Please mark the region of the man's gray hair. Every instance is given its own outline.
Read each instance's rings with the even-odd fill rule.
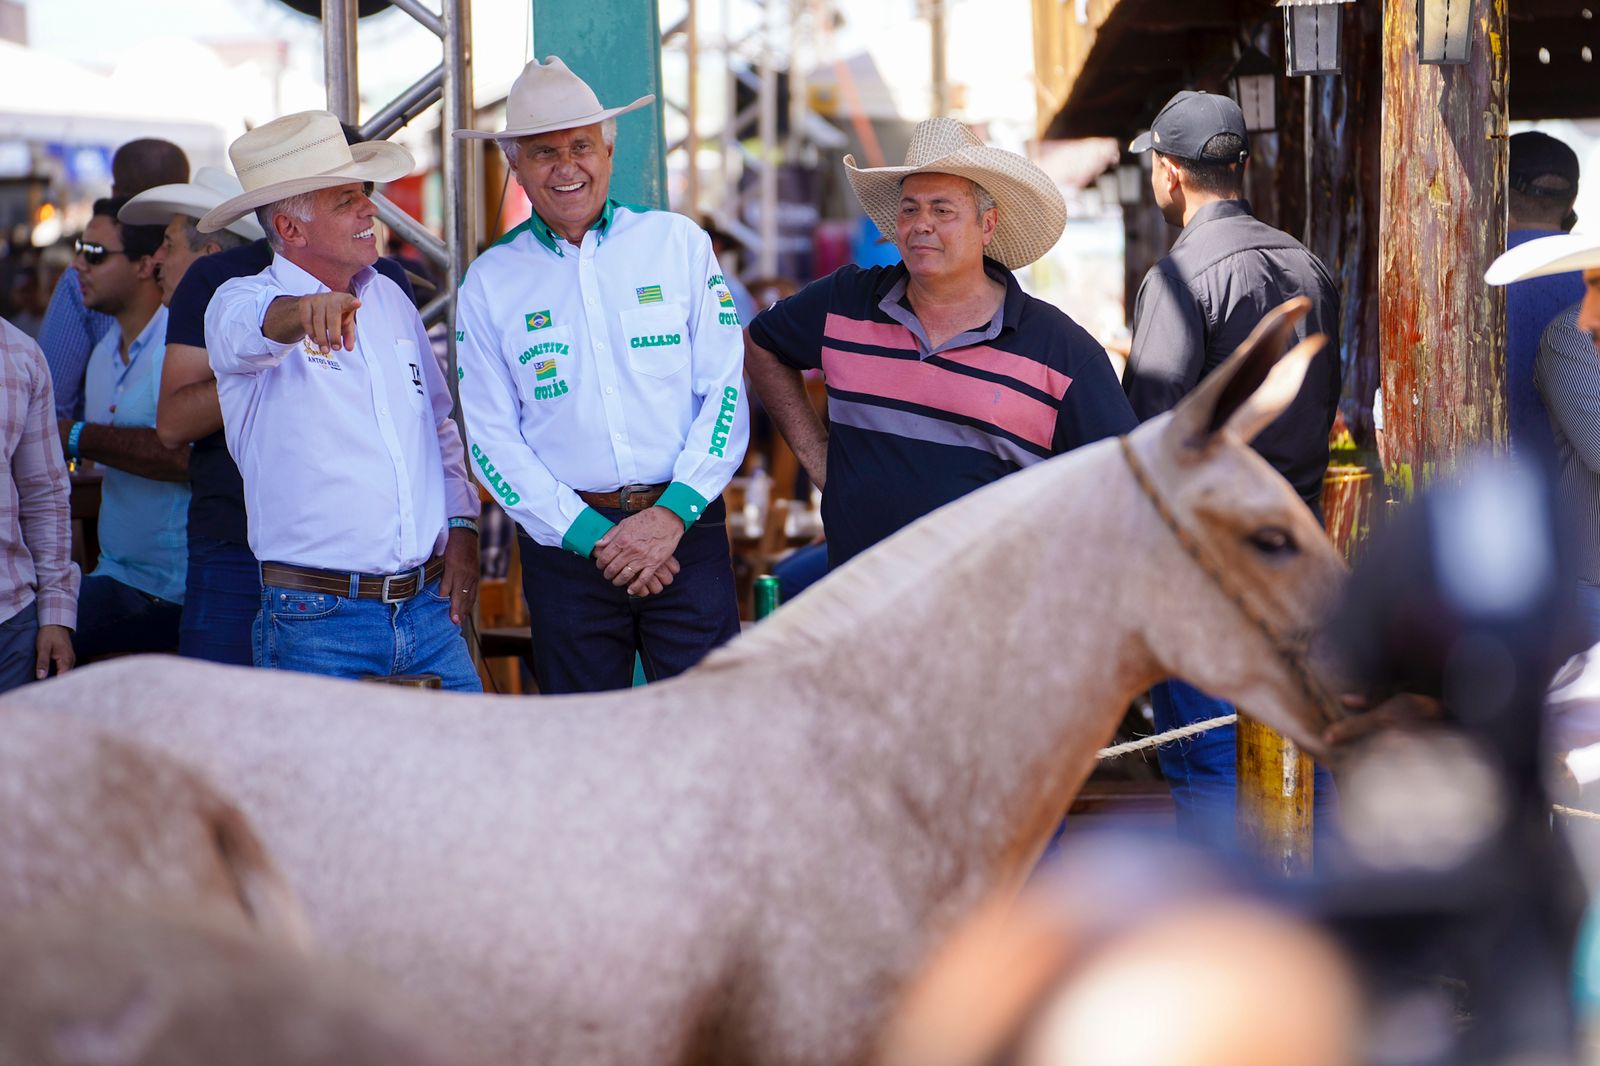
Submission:
[[[509,165],[514,167],[518,161],[520,138],[502,138],[497,141]],[[617,122],[615,116],[607,118],[600,123],[603,143],[614,147],[617,136]]]
[[[199,249],[208,244],[216,244],[219,251],[226,251],[249,243],[248,238],[226,229],[210,233],[202,233],[198,228],[197,219],[186,215],[181,229],[190,250]]]
[[[275,227],[275,218],[282,213],[303,222],[311,222],[314,213],[316,190],[284,198],[257,209],[256,214],[271,246],[276,251],[283,251],[282,240]]]
[[[985,212],[996,209],[997,203],[990,192],[976,181],[971,179],[966,179],[971,186],[980,221]],[[902,191],[906,179],[912,176],[908,174],[900,179],[899,186]]]
[[[991,193],[978,182],[972,181],[973,194],[980,217],[988,211],[997,209],[997,204]]]

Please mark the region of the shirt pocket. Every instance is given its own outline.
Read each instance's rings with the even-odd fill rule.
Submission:
[[[618,314],[628,348],[628,363],[635,372],[658,378],[666,378],[684,371],[690,362],[690,350],[685,308],[680,304],[664,304],[622,311]]]
[[[527,335],[527,341],[522,348],[509,355],[510,368],[517,385],[518,395],[525,405],[536,406],[555,401],[568,394],[568,381],[572,372],[571,327],[547,327]]]
[[[410,410],[415,414],[422,414],[427,408],[426,386],[418,347],[413,340],[396,340],[395,345],[395,365],[400,378],[398,386],[406,395],[410,404]],[[428,357],[433,356],[430,350]]]

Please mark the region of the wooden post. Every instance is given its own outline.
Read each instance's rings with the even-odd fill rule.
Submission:
[[[1446,67],[1418,63],[1416,0],[1386,0],[1383,31],[1382,182],[1380,236],[1380,342],[1388,479],[1408,491],[1444,474],[1469,445],[1503,446],[1507,434],[1503,377],[1505,334],[1503,291],[1483,283],[1484,270],[1506,246],[1507,88],[1507,0],[1473,0],[1473,37],[1469,62]]]
[[[1313,829],[1313,761],[1291,741],[1242,713],[1237,725],[1237,822],[1241,848],[1261,860],[1265,868],[1286,876],[1303,876],[1311,873]]]

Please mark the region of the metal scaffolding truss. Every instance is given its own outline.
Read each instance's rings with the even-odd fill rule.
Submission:
[[[823,58],[832,11],[830,0],[718,0],[716,34],[704,34],[700,19],[709,14],[710,0],[687,0],[683,15],[663,29],[662,46],[666,56],[681,52],[685,66],[685,93],[666,93],[666,105],[686,122],[687,134],[666,144],[669,161],[682,167],[685,179],[680,209],[691,215],[708,213],[720,227],[753,253],[755,272],[765,275],[775,274],[784,238],[779,234],[778,171],[782,163],[808,160],[818,144],[835,147],[844,141],[837,131],[809,108],[805,74]],[[721,129],[708,130],[701,68],[720,81],[720,106],[714,113]],[[700,167],[699,149],[713,142],[718,148],[719,172],[710,183]],[[779,110],[783,103],[779,74],[787,76],[787,136],[780,137]],[[754,124],[756,138],[742,142],[738,132]],[[741,86],[751,101],[735,111]],[[753,173],[757,179],[741,192],[741,177]]]
[[[391,0],[392,6],[403,11],[441,41],[441,63],[359,124],[359,86],[357,52],[358,0],[322,0],[326,83],[329,110],[345,122],[358,125],[363,139],[386,139],[437,103],[441,103],[441,168],[444,234],[442,240],[380,193],[374,196],[382,220],[430,261],[444,270],[447,278],[438,295],[420,311],[426,325],[443,321],[454,331],[456,287],[471,253],[476,185],[473,174],[473,144],[452,137],[453,132],[469,123],[472,113],[470,0],[440,0],[442,10],[433,13],[419,0]]]

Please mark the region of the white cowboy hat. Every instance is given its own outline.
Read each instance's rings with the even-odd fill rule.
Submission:
[[[604,109],[593,90],[566,66],[560,58],[552,55],[541,64],[536,60],[528,64],[512,85],[506,104],[506,129],[499,131],[460,129],[453,132],[457,138],[493,139],[510,139],[598,124],[608,118],[641,108],[655,101],[653,94],[643,96],[623,107]]]
[[[242,135],[229,146],[229,155],[244,192],[218,205],[201,218],[197,229],[210,233],[225,227],[247,213],[288,197],[354,182],[387,182],[409,175],[415,164],[412,154],[403,147],[383,140],[348,144],[338,119],[327,111],[306,111],[275,119]]]
[[[861,169],[850,155],[843,157],[847,176],[863,209],[887,240],[896,241],[896,218],[901,197],[901,183],[907,175],[919,173],[953,174],[979,183],[993,196],[999,208],[998,227],[984,255],[1014,270],[1043,256],[1060,238],[1066,222],[1066,206],[1058,187],[1042,169],[1019,154],[986,146],[962,122],[938,116],[924,121],[914,129],[904,165]]]
[[[242,193],[243,189],[238,179],[221,167],[203,166],[196,170],[192,182],[157,186],[135,195],[118,212],[118,221],[135,225],[166,225],[175,214],[198,219],[225,201]],[[246,214],[223,228],[248,240],[261,239],[265,235],[254,215]]]
[[[1491,285],[1503,285],[1530,278],[1579,270],[1600,269],[1600,234],[1560,234],[1528,241],[1501,254],[1489,267],[1484,279]]]

